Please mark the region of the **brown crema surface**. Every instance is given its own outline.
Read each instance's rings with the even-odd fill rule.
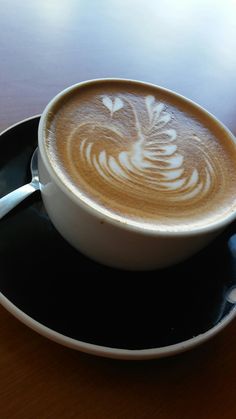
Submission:
[[[72,192],[81,197],[84,201],[117,219],[141,224],[154,229],[172,229],[183,230],[205,226],[215,222],[231,212],[235,208],[236,200],[236,146],[230,134],[219,124],[197,107],[170,92],[161,89],[157,87],[126,81],[103,80],[76,87],[56,103],[51,110],[45,126],[45,140],[46,152],[54,171]]]

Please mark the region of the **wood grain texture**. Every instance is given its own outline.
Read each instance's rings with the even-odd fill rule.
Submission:
[[[125,77],[152,82],[174,90],[196,101],[220,118],[231,129],[235,132],[236,94],[236,8],[234,0],[197,0],[168,0],[164,1],[152,0],[148,2],[141,0],[95,0],[91,1],[65,0],[40,0],[20,2],[16,0],[1,0],[0,9],[1,37],[0,41],[1,63],[0,79],[1,93],[1,115],[0,122],[2,128],[15,121],[41,112],[49,100],[60,90],[78,81],[100,77]]]
[[[107,0],[33,0],[0,0],[0,130],[26,117],[41,113],[48,101],[63,88],[80,81],[100,77],[124,77],[152,82],[174,90],[197,102],[214,114],[236,134],[236,3],[232,0],[201,0],[183,1]],[[4,419],[58,418],[115,419],[133,418],[192,419],[207,418],[236,419],[235,393],[236,385],[236,321],[232,322],[221,334],[200,348],[175,358],[149,362],[122,362],[96,358],[67,349],[49,341],[30,330],[15,319],[1,307],[0,312],[0,416]]]
[[[172,358],[147,362],[124,362],[92,357],[60,346],[45,339],[21,324],[1,308],[0,317],[1,342],[0,347],[0,377],[1,381],[0,404],[2,417],[15,419],[22,418],[110,418],[149,418],[160,417],[164,419],[214,418],[233,419],[235,415],[235,394],[236,374],[235,351],[236,343],[235,322],[231,323],[223,332],[211,341],[195,350]]]

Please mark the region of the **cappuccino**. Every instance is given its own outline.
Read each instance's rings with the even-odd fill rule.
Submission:
[[[195,104],[167,90],[155,86],[128,80],[107,80],[89,82],[71,89],[53,105],[44,128],[44,145],[47,156],[56,175],[72,193],[101,214],[108,216],[117,221],[158,231],[186,231],[213,224],[228,215],[236,207],[236,146],[230,134],[212,117]]]

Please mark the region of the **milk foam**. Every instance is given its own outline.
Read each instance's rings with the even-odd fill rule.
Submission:
[[[199,145],[201,149],[203,171],[201,175],[196,167],[191,170],[190,174],[186,175],[187,169],[187,163],[185,157],[178,151],[178,147],[175,143],[178,133],[170,127],[171,116],[164,109],[164,104],[156,101],[154,97],[150,95],[145,98],[146,109],[149,119],[148,124],[144,126],[139,119],[138,112],[130,100],[117,96],[113,100],[107,96],[102,97],[103,104],[110,111],[110,120],[108,126],[100,126],[91,121],[91,129],[95,131],[100,128],[105,128],[109,136],[105,138],[97,148],[96,137],[83,138],[79,146],[80,159],[86,162],[96,170],[98,176],[102,176],[108,184],[120,184],[120,188],[126,188],[127,192],[132,192],[134,178],[136,186],[139,185],[141,195],[143,187],[148,187],[154,191],[163,192],[162,198],[171,201],[188,201],[198,196],[208,194],[214,183],[216,175],[214,166],[210,156],[205,153],[203,145]],[[135,121],[136,135],[135,141],[130,141],[124,150],[125,141],[123,133],[116,130],[112,123],[114,113],[125,107],[129,106],[132,110]],[[111,155],[106,149],[106,141],[117,144]],[[73,147],[73,141],[75,132],[68,141],[67,149],[69,154]],[[173,195],[165,195],[163,191],[174,191]],[[192,146],[199,146],[195,142],[200,140],[194,137]],[[77,132],[85,126],[82,122],[77,128]],[[73,157],[67,156],[71,162],[73,166]],[[89,130],[89,123],[87,123],[86,129]]]

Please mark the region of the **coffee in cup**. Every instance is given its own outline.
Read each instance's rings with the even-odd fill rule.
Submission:
[[[69,241],[80,250],[92,257],[109,265],[130,268],[149,268],[165,266],[189,256],[221,230],[224,224],[232,219],[236,206],[235,186],[236,182],[236,149],[234,137],[220,122],[199,106],[175,93],[151,84],[128,80],[114,79],[101,79],[78,84],[59,94],[47,107],[40,122],[39,139],[39,147],[42,160],[47,169],[47,176],[60,190],[79,208],[100,221],[100,228],[104,223],[113,231],[106,237],[105,230],[95,227],[96,242],[98,247],[103,243],[102,236],[108,244],[103,250],[99,249],[91,254],[87,246],[85,250],[79,238],[81,232],[80,217],[68,229],[76,229]],[[182,242],[189,243],[190,253],[172,249],[171,240],[174,245],[177,238],[181,241],[180,246],[185,248]],[[165,257],[159,247],[160,236],[170,249],[171,258]],[[66,209],[56,222],[56,227],[60,230],[67,218]],[[118,262],[112,263],[115,256],[114,250],[109,250],[109,246],[115,246],[119,243],[116,253],[125,254],[117,257]],[[144,242],[146,246],[155,246],[154,251],[149,249],[151,257],[147,257],[147,251],[142,255]],[[48,196],[45,192],[45,182],[42,178],[42,194],[47,208]],[[131,251],[123,250],[123,241],[128,240]],[[87,228],[86,241],[91,236],[91,223]],[[49,215],[53,205],[52,198],[49,198]],[[143,256],[147,263],[142,264]],[[139,243],[143,243],[138,251]],[[102,252],[102,257],[96,256]],[[110,234],[114,235],[111,241]]]

